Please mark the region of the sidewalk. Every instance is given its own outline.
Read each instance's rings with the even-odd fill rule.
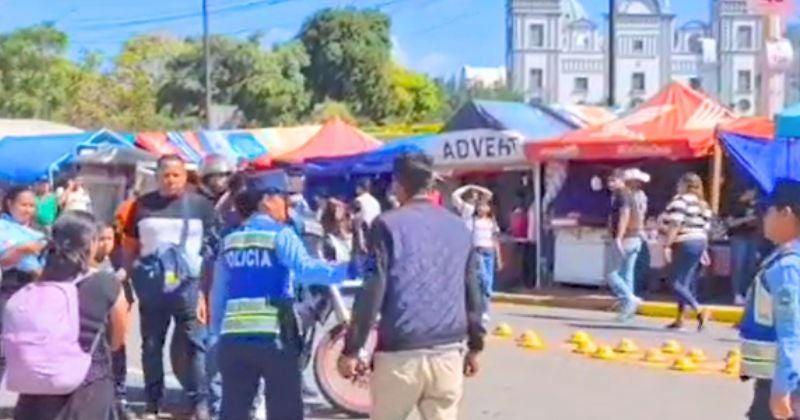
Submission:
[[[512,293],[495,293],[492,298],[493,302],[523,305],[553,307],[573,309],[601,311],[611,311],[616,300],[610,295],[599,290],[592,290],[573,288],[556,287],[539,290],[523,290]],[[677,306],[673,301],[665,300],[650,300],[643,303],[636,312],[640,315],[652,317],[667,318],[675,318],[677,314]],[[729,323],[738,323],[742,316],[742,308],[737,306],[719,305],[704,305],[710,312],[710,319],[718,322]]]

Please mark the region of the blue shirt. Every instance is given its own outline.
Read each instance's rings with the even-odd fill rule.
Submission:
[[[292,286],[305,285],[332,285],[339,284],[347,278],[347,265],[332,265],[322,260],[312,258],[308,253],[302,241],[290,226],[286,225],[276,236],[275,245],[275,252],[278,262],[290,270],[290,282],[296,283]],[[211,333],[215,335],[219,333],[223,321],[227,297],[226,298],[227,284],[231,281],[220,254],[215,262],[214,271],[214,280],[212,284],[210,300],[211,320],[210,325]],[[271,221],[272,219],[265,215],[257,215],[250,219],[265,218]],[[265,282],[273,279],[264,278]],[[294,286],[289,289],[294,290]]]
[[[771,293],[773,300],[773,316],[777,339],[776,363],[772,386],[772,395],[787,395],[797,391],[800,378],[800,255],[793,253],[782,256],[764,273],[767,286]],[[800,242],[796,241],[784,246],[793,247],[800,253]]]

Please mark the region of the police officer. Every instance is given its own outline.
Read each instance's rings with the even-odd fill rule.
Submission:
[[[743,378],[755,379],[755,392],[749,414],[749,419],[800,419],[800,319],[800,182],[788,180],[779,180],[768,203],[768,209],[764,217],[764,235],[776,245],[776,249],[764,260],[748,294],[744,317],[741,324],[742,356],[741,374]]]
[[[347,272],[346,267],[333,266],[309,256],[301,240],[288,224],[287,185],[283,182],[274,182],[275,178],[252,178],[238,200],[238,206],[247,219],[223,238],[211,292],[211,330],[220,335],[218,361],[223,381],[221,418],[227,420],[244,420],[250,418],[249,411],[261,379],[265,380],[267,409],[271,419],[302,419],[304,415],[301,391],[301,373],[296,365],[303,346],[299,323],[296,315],[298,308],[295,292],[296,283],[307,285],[326,285],[339,283],[345,279]]]

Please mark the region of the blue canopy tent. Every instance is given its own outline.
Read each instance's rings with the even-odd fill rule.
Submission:
[[[471,100],[460,108],[445,125],[442,132],[450,132],[463,130],[478,129],[513,130],[519,132],[529,139],[539,139],[556,137],[579,127],[576,123],[543,105],[487,100]]]
[[[134,147],[123,138],[108,130],[103,129],[95,132],[87,132],[72,134],[33,136],[10,136],[3,138],[0,142],[0,163],[0,181],[9,183],[24,184],[32,183],[45,177],[52,177],[58,170],[78,156],[81,150],[107,144],[130,148]]]
[[[775,139],[760,139],[732,133],[722,133],[720,137],[723,146],[742,174],[750,179],[765,193],[771,193],[775,180],[782,178],[788,178],[800,180],[800,138],[784,137],[779,137]]]
[[[306,172],[311,175],[328,176],[349,174],[358,175],[370,175],[391,172],[392,165],[396,157],[406,153],[424,151],[426,143],[436,136],[433,135],[421,135],[396,140],[386,144],[374,151],[359,155],[333,159],[320,159],[309,162],[306,166]]]

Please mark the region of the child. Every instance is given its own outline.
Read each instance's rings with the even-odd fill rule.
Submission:
[[[109,225],[101,224],[98,229],[97,254],[96,252],[92,267],[99,271],[104,271],[115,273],[117,278],[121,283],[128,305],[128,314],[134,301],[134,297],[132,288],[124,269],[115,270],[114,265],[111,258],[115,248],[115,231],[113,227]],[[122,420],[133,418],[128,406],[126,399],[126,378],[127,368],[126,357],[127,357],[125,345],[112,354],[112,373],[114,377],[115,393],[116,401],[115,406],[118,413],[118,419]]]

